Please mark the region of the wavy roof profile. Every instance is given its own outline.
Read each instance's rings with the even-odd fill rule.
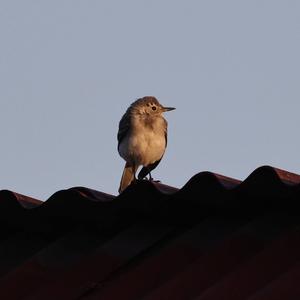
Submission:
[[[194,176],[180,189],[161,184],[143,181],[131,186],[117,197],[87,188],[79,187],[58,191],[44,202],[6,190],[0,191],[0,295],[2,299],[158,299],[247,299],[251,300],[274,299],[298,299],[300,295],[299,277],[300,273],[300,175],[267,166],[256,169],[244,182],[209,172],[203,172]]]

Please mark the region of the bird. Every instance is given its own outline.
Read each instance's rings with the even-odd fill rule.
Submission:
[[[167,144],[167,130],[168,124],[163,115],[164,112],[170,111],[176,109],[173,107],[165,107],[153,96],[146,96],[138,99],[129,106],[119,123],[119,128],[117,136],[118,144],[118,151],[121,157],[126,161],[125,166],[123,171],[119,188],[119,193],[123,192],[131,183],[136,181],[136,174],[138,167],[143,166],[138,175],[138,179],[142,181],[149,173],[149,180],[153,180],[150,172],[157,167],[164,155]]]

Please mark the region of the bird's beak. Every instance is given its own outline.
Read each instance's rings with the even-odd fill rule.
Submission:
[[[173,107],[163,107],[163,112],[174,110],[176,109]]]

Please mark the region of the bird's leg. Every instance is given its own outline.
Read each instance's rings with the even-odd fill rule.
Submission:
[[[153,181],[153,178],[150,171],[149,172],[149,181]]]

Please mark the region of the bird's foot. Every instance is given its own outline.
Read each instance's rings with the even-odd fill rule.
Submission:
[[[149,181],[156,183],[161,183],[161,181],[159,180],[154,180],[153,178]]]
[[[143,180],[156,183],[160,183],[161,181],[160,180],[156,180],[152,177],[150,173],[149,172],[149,177],[145,176],[147,177],[136,179],[136,181],[141,180]]]
[[[161,182],[158,180],[154,180],[154,179],[149,171],[149,179],[148,179],[150,182],[159,183]]]

